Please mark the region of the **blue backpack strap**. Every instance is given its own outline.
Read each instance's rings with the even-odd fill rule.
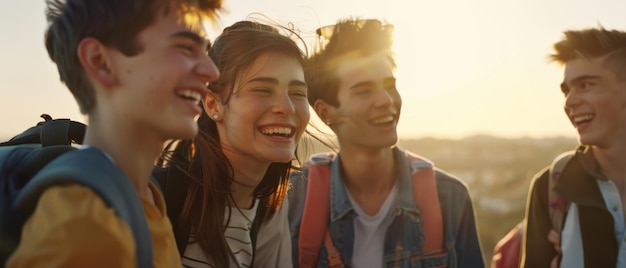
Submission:
[[[44,122],[41,126],[40,144],[44,147],[52,145],[63,144],[69,145],[73,143],[82,144],[86,127],[84,124],[66,119],[55,119]]]
[[[82,144],[87,126],[82,123],[68,119],[52,119],[47,113],[40,116],[46,120],[41,122],[36,125],[15,136],[8,141],[0,143],[0,146],[28,144],[40,144],[44,147],[55,145],[69,145],[73,143]]]
[[[134,236],[136,248],[138,267],[145,268],[153,268],[152,241],[140,199],[132,185],[124,173],[102,152],[95,148],[81,149],[63,154],[41,170],[25,187],[16,200],[15,207],[22,215],[30,215],[34,212],[41,194],[50,186],[65,183],[77,183],[88,187],[98,194],[116,213],[121,219],[129,225]]]

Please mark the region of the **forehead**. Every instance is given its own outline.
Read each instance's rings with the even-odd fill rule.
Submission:
[[[337,75],[340,81],[340,88],[349,87],[357,83],[364,82],[376,82],[381,81],[386,78],[393,77],[393,66],[389,59],[383,55],[373,55],[375,56],[363,57],[346,59],[337,65]]]
[[[156,12],[153,23],[146,28],[143,32],[147,32],[152,36],[169,36],[175,32],[184,31],[193,32],[202,38],[207,39],[207,32],[203,24],[203,17],[197,12],[191,9],[179,7],[180,8],[162,8]]]
[[[565,65],[564,72],[564,81],[567,82],[578,77],[588,75],[600,76],[610,73],[610,70],[603,65],[604,59],[600,57],[588,59],[580,58],[568,61]]]
[[[295,79],[304,80],[304,71],[299,61],[295,57],[283,54],[284,53],[267,52],[259,55],[250,66],[242,70],[241,71],[241,78],[245,80],[255,77],[283,77],[291,79]]]

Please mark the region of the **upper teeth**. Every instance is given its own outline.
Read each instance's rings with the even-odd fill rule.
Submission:
[[[576,123],[580,123],[580,122],[589,120],[593,118],[593,115],[587,114],[583,115],[578,115],[573,117],[573,121]]]
[[[287,127],[275,127],[271,128],[267,128],[262,130],[262,133],[267,134],[275,134],[290,135],[292,131],[292,129]]]
[[[378,118],[372,121],[372,122],[376,124],[383,123],[387,123],[393,121],[394,117],[391,115],[387,116],[386,116]]]
[[[190,90],[181,90],[183,91],[179,91],[178,94],[188,98],[194,99],[196,101],[200,101],[202,96],[201,95],[199,92]]]

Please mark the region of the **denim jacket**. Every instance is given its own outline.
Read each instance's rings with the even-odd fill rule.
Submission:
[[[385,267],[435,267],[446,266],[451,268],[460,267],[484,267],[483,259],[476,228],[472,202],[466,186],[458,179],[435,168],[436,182],[443,220],[445,245],[447,252],[441,255],[423,257],[421,253],[424,236],[420,215],[420,210],[415,203],[411,183],[410,167],[407,159],[403,151],[396,147],[394,151],[396,161],[401,161],[399,175],[400,190],[398,194],[398,198],[393,212],[394,218],[386,233],[383,258]],[[329,228],[333,243],[341,255],[342,261],[346,267],[350,267],[353,252],[354,236],[354,220],[357,216],[348,197],[340,171],[341,167],[340,154],[331,162],[330,211]],[[306,197],[307,181],[307,170],[303,168],[302,172],[292,174],[290,178],[292,183],[288,196],[290,204],[289,218],[291,231],[294,267],[298,267],[298,251],[299,229]],[[318,267],[328,267],[326,249],[322,246],[318,263]]]

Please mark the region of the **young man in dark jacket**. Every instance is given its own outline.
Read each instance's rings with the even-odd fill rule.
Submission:
[[[564,112],[578,132],[580,145],[561,173],[554,173],[550,179],[547,169],[538,174],[531,185],[526,215],[527,221],[522,252],[522,267],[626,267],[626,229],[624,211],[626,200],[626,32],[596,28],[566,31],[562,40],[554,44],[555,53],[549,56],[552,60],[564,65],[564,77],[560,87],[565,97]],[[562,232],[558,233],[552,224],[551,211],[564,212]],[[549,190],[550,180],[554,181],[554,191]]]

